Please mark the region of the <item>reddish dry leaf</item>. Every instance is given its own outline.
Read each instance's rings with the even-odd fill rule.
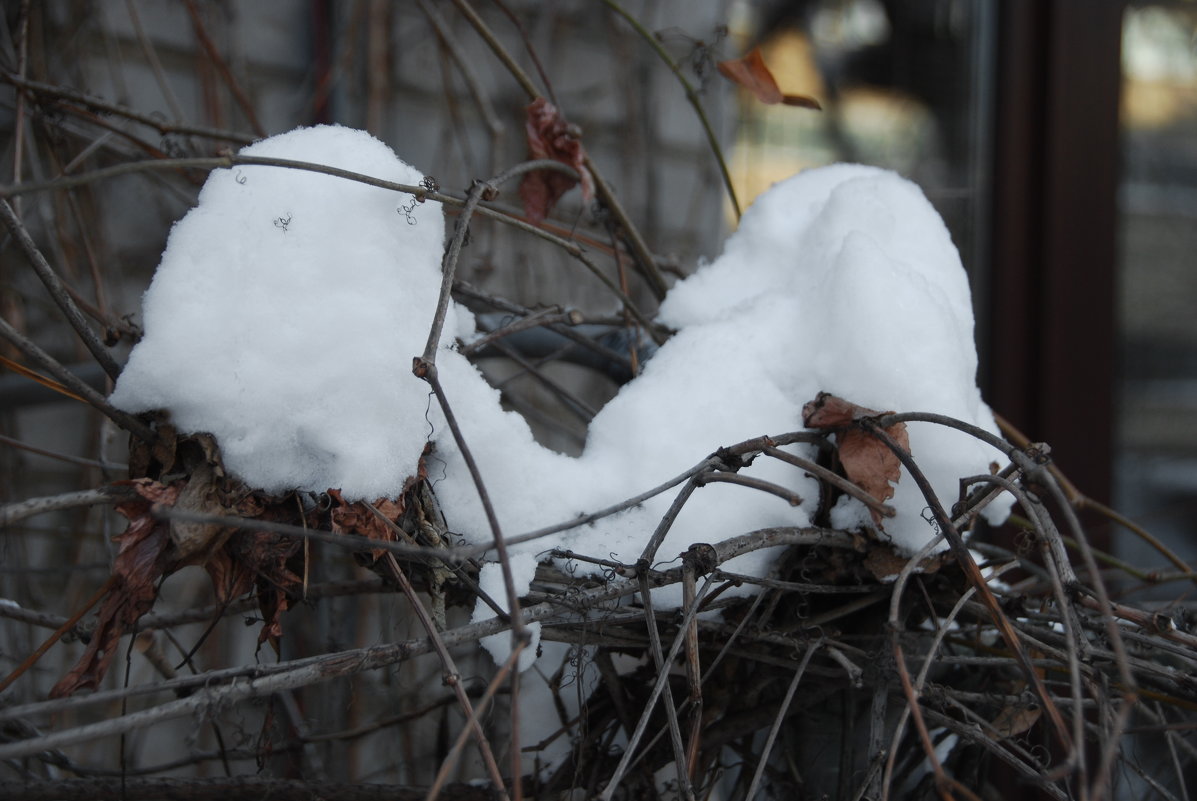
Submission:
[[[877,500],[885,502],[894,495],[894,486],[900,480],[901,462],[888,446],[872,435],[854,426],[855,421],[865,417],[875,417],[885,413],[865,408],[827,393],[820,393],[815,400],[804,405],[803,413],[805,425],[809,428],[824,430],[835,429],[840,459],[847,477]],[[905,423],[898,423],[883,429],[900,447],[909,450],[909,443]],[[876,525],[883,530],[883,518],[876,510],[870,510]]]
[[[217,603],[223,605],[249,592],[253,585],[253,577],[234,557],[227,547],[214,552],[204,564],[204,568],[210,579]]]
[[[585,165],[586,155],[576,128],[568,124],[555,106],[543,98],[538,98],[526,107],[526,134],[530,159],[552,159],[563,163],[575,169],[581,177],[583,198],[587,203],[592,199],[594,192],[593,180]],[[534,223],[542,222],[560,197],[578,182],[563,173],[550,170],[536,170],[525,175],[520,184],[519,192],[524,204],[525,214]]]
[[[331,510],[331,527],[334,533],[363,536],[373,541],[390,542],[398,541],[392,527],[386,525],[371,509],[361,502],[349,503],[343,499],[339,490],[329,490],[329,494],[338,505]],[[402,496],[399,500],[380,498],[371,505],[388,520],[396,524],[406,509]],[[375,561],[387,552],[382,549],[374,549],[369,552]]]
[[[775,78],[765,64],[759,48],[755,48],[742,58],[718,62],[717,68],[724,77],[748,90],[760,101],[768,105],[783,104],[817,110],[821,110],[821,104],[811,96],[783,93],[776,82]]]
[[[269,640],[277,652],[277,644],[282,635],[281,614],[291,606],[291,599],[303,597],[303,578],[291,569],[290,561],[299,554],[303,546],[303,540],[262,531],[239,530],[230,537],[221,550],[213,554],[204,565],[211,581],[218,601],[223,604],[246,594],[255,587],[264,624],[257,637],[260,644]]]
[[[292,599],[303,598],[304,579],[289,567],[291,560],[302,552],[303,540],[262,531],[243,531],[229,542],[237,564],[254,578],[259,605],[264,622],[258,638],[259,644],[268,641],[278,652],[278,640],[282,637],[281,614],[290,607]]]
[[[82,688],[95,689],[103,678],[114,656],[120,636],[152,607],[158,592],[158,581],[174,568],[168,522],[152,517],[151,510],[155,504],[173,505],[181,492],[182,482],[167,486],[148,478],[129,482],[139,497],[116,505],[116,510],[130,520],[126,530],[115,538],[119,546],[112,573],[115,583],[100,607],[96,629],[84,653],[76,664],[51,690],[51,698],[65,697]]]
[[[269,641],[276,651],[282,634],[281,616],[304,592],[303,568],[299,560],[305,556],[303,539],[260,530],[242,529],[233,532],[221,548],[204,563],[219,601],[224,604],[255,589],[264,624],[259,633],[258,643]],[[266,499],[250,494],[239,500],[234,510],[239,516],[294,525],[315,525],[310,515],[300,515],[291,497],[282,500]]]
[[[254,587],[255,575],[252,566],[239,557],[243,549],[239,544],[232,544],[227,537],[220,547],[209,555],[203,566],[209,576],[217,601],[224,604],[249,592]],[[253,519],[266,517],[273,508],[257,495],[251,494],[239,500],[232,512],[237,516]],[[283,520],[282,516],[275,507],[269,517],[273,520]],[[244,532],[235,531],[230,533],[234,538]]]

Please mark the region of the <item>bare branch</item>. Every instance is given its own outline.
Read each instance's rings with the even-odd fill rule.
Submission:
[[[140,113],[126,107],[68,88],[27,79],[10,72],[0,72],[0,80],[22,90],[22,94],[29,93],[71,103],[89,110],[122,117],[152,128],[162,135],[175,134],[208,138],[249,145],[257,137],[248,134],[211,128],[170,123],[159,117]]]
[[[109,351],[91,328],[59,277],[39,250],[14,210],[5,200],[0,199],[0,217],[22,249],[35,272],[42,281],[53,299],[85,345],[112,380],[119,375],[121,368]]]
[[[0,317],[0,336],[21,350],[32,363],[51,375],[72,392],[82,398],[122,428],[147,442],[152,442],[155,437],[153,430],[135,417],[117,409],[104,397],[34,343],[10,325],[8,321]]]
[[[0,506],[0,528],[5,528],[27,518],[46,513],[110,503],[130,497],[134,494],[128,487],[113,485],[94,489],[28,499]]]

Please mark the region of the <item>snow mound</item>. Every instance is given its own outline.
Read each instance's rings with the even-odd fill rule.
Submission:
[[[967,277],[945,225],[917,185],[882,169],[857,165],[836,165],[807,171],[774,186],[753,204],[718,258],[672,289],[660,310],[660,319],[693,337],[699,331],[713,344],[700,359],[720,371],[731,362],[751,375],[734,375],[737,396],[760,396],[768,406],[779,393],[789,405],[791,418],[801,420],[801,405],[822,390],[878,411],[920,411],[947,414],[997,434],[997,426],[975,383],[977,361],[973,339],[974,322]],[[947,507],[957,498],[959,477],[984,473],[999,454],[970,436],[933,424],[909,424],[911,452]],[[900,548],[913,553],[934,534],[922,516],[925,500],[904,470],[893,500],[899,515],[884,526]],[[759,407],[747,398],[725,412],[753,416]],[[1009,503],[998,503],[987,512],[994,521],[1005,518]]]
[[[442,210],[435,203],[413,204],[411,225],[399,205],[412,205],[410,196],[314,172],[261,166],[214,171],[200,193],[198,205],[176,224],[143,304],[145,336],[133,351],[112,395],[113,404],[131,413],[166,408],[181,431],[208,431],[217,437],[227,466],[251,484],[266,490],[342,487],[353,497],[389,496],[414,472],[430,424],[424,419],[428,387],[411,374],[411,359],[423,349],[436,303],[444,229]],[[311,161],[406,184],[419,184],[423,174],[399,160],[387,146],[362,132],[336,126],[295,130],[246,147],[242,154]],[[446,326],[446,342],[459,332],[456,318]]]
[[[977,389],[972,310],[966,276],[943,223],[916,185],[878,168],[844,165],[808,171],[775,186],[750,208],[720,257],[671,289],[659,315],[679,331],[593,420],[584,454],[574,460],[535,444],[525,420],[501,409],[498,394],[451,344],[473,330],[470,314],[452,304],[437,360],[439,376],[477,462],[505,534],[520,534],[625,500],[686,470],[723,445],[802,428],[802,406],[823,390],[876,410],[940,412],[997,432]],[[492,539],[476,490],[427,386],[410,374],[411,359],[424,348],[439,290],[444,228],[442,209],[406,195],[308,171],[269,167],[241,167],[212,173],[193,210],[175,226],[144,304],[145,331],[115,389],[113,404],[132,413],[165,407],[181,430],[215,434],[229,468],[251,485],[270,491],[341,489],[348,499],[395,496],[415,467],[425,442],[434,440],[435,490],[455,533],[475,543]],[[724,483],[702,487],[684,506],[655,557],[667,564],[694,543],[715,541],[763,527],[807,525],[819,495],[813,480],[796,467],[762,456],[740,472],[790,488],[807,501],[795,508],[773,495]],[[675,489],[611,518],[513,548],[520,594],[527,591],[539,557],[557,547],[634,563],[676,495]],[[334,126],[298,130],[251,145],[243,153],[318,162],[410,185],[422,175],[368,134]],[[911,450],[946,505],[956,498],[958,477],[986,472],[997,453],[964,434],[927,424],[909,426]],[[885,533],[907,553],[923,546],[934,533],[922,514],[926,503],[908,476],[899,482]],[[738,557],[726,569],[763,575],[774,555],[763,551]],[[859,522],[868,518],[854,502],[836,510],[837,520]],[[658,604],[680,603],[680,590],[665,587]],[[506,639],[486,645],[502,662]],[[988,514],[1003,517],[1008,505],[994,504]]]

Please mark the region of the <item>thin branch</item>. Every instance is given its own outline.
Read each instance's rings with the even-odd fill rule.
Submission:
[[[126,8],[142,51],[150,65],[163,97],[170,107],[176,122],[184,118],[180,102],[171,87],[155,48],[145,32],[140,20],[140,16],[137,11],[135,0],[126,0]]]
[[[493,536],[493,543],[501,568],[507,595],[508,608],[511,619],[513,636],[517,642],[530,642],[530,635],[525,627],[505,542],[497,516],[482,478],[481,472],[465,440],[439,379],[435,363],[423,361],[419,356],[415,358],[412,372],[430,384],[438,401],[455,442],[466,464],[481,502]]]
[[[823,480],[863,503],[870,509],[885,517],[892,517],[897,513],[893,507],[878,500],[857,485],[836,473],[812,461],[774,447],[767,447],[763,452],[767,455],[802,469],[817,479]]]
[[[111,379],[115,379],[120,373],[121,367],[89,325],[57,274],[49,264],[8,202],[0,198],[0,217],[20,246],[30,264],[49,292],[52,298],[85,345]]]
[[[201,46],[221,76],[257,137],[266,137],[266,131],[259,121],[255,109],[233,75],[228,65],[209,36],[194,0],[183,0],[191,17],[196,36]]]
[[[21,450],[40,455],[52,459],[81,466],[98,468],[102,470],[114,471],[125,471],[129,468],[127,464],[94,460],[61,453],[46,449],[37,447],[5,435],[0,434],[0,443]],[[4,525],[2,512],[0,512],[0,528]]]
[[[17,98],[13,131],[13,174],[15,182],[20,182],[23,172],[25,144],[24,139],[26,127],[26,97],[21,93]],[[19,14],[18,45],[18,77],[23,80],[27,73],[29,32],[31,9],[31,0],[22,0]]]
[[[787,714],[798,686],[809,662],[816,651],[823,643],[817,639],[808,646],[798,667],[787,689],[786,695],[778,709],[777,715],[770,729],[760,753],[759,760],[747,793],[745,797],[749,799],[756,798],[756,792],[762,778],[766,765],[782,723]]]
[[[456,766],[470,729],[466,727],[460,731],[450,751],[442,761],[434,781],[423,800],[425,801],[435,801],[447,783],[448,777]],[[524,643],[517,643],[503,664],[492,678],[477,706],[476,716],[486,715],[490,704],[499,688],[518,662],[525,647]],[[501,783],[496,788],[498,792],[505,795],[505,791]]]
[[[157,801],[165,798],[192,801],[310,801],[315,798],[325,801],[420,801],[425,798],[425,788],[379,783],[342,783],[326,781],[239,776],[224,778],[134,778],[122,775],[114,777],[70,779],[59,778],[52,781],[0,781],[0,796],[10,801]],[[450,785],[446,790],[455,801],[492,801],[492,789],[467,782]]]
[[[642,571],[655,559],[656,553],[683,507],[700,484],[699,479],[710,474],[710,471],[723,466],[721,461],[713,458],[708,463],[701,471],[695,472],[675,498],[667,512],[661,519],[642,552],[637,564],[637,570]]]
[[[523,357],[516,349],[501,341],[495,341],[494,346],[497,351],[520,367],[522,371],[505,379],[497,388],[503,390],[505,385],[517,377],[527,375],[558,398],[566,409],[574,415],[584,424],[588,424],[597,414],[597,410],[568,390],[560,383],[541,372],[540,366],[553,360],[552,354],[541,361],[539,365],[531,362]],[[569,349],[569,344],[563,349]]]
[[[711,467],[711,460],[705,460],[679,475],[647,491],[592,513],[584,514],[565,522],[548,526],[506,539],[507,544],[514,545],[543,538],[564,531],[589,525],[599,520],[637,506],[650,499],[690,479],[695,475]]]
[[[695,111],[713,154],[717,162],[724,184],[738,221],[742,212],[722,150],[696,90],[683,73],[680,67],[663,48],[658,40],[634,17],[613,0],[603,0],[604,4],[630,24],[638,35],[651,46],[654,51],[673,73],[683,88],[688,101]]]
[[[278,522],[230,515],[206,514],[170,506],[156,505],[151,508],[151,514],[159,518],[184,522],[219,526],[240,529],[264,531],[298,539],[308,539],[329,544],[349,551],[360,552],[383,550],[397,556],[432,561],[461,562],[485,552],[485,548],[474,548],[460,549],[413,545],[400,542],[389,542],[362,537],[342,534]]]
[[[437,8],[427,0],[416,0],[419,6],[448,52],[450,57],[459,71],[473,100],[479,111],[495,145],[505,131],[505,126],[482,88],[482,83],[473,66],[472,62],[462,51]],[[493,171],[496,166],[495,160],[496,154],[492,148],[492,163],[486,165],[487,171]]]
[[[47,513],[111,503],[134,496],[130,487],[111,485],[93,489],[25,499],[0,506],[0,530],[30,517]]]
[[[673,640],[668,656],[663,655],[660,634],[653,608],[651,591],[647,573],[641,573],[638,577],[640,584],[640,597],[649,640],[649,648],[658,672],[656,687],[661,687],[661,700],[665,710],[668,730],[673,751],[675,768],[681,797],[687,801],[695,801],[693,789],[689,781],[690,770],[680,729],[679,716],[669,681],[675,660],[687,638],[687,633],[710,583],[709,577],[705,582],[703,592],[699,592],[690,607],[686,608],[686,616]],[[615,777],[604,790],[604,801],[610,798],[619,781]],[[646,703],[643,720],[647,723],[653,702]],[[632,753],[635,745],[630,741],[626,753]],[[683,580],[689,571],[683,565]]]
[[[585,321],[580,312],[574,310],[562,311],[550,308],[542,310],[521,318],[509,324],[493,330],[460,348],[460,352],[469,358],[494,342],[519,332],[542,326],[547,328],[557,324],[577,325]]]
[[[14,73],[0,71],[0,80],[22,90],[22,95],[28,93],[68,102],[98,113],[118,116],[152,128],[162,135],[178,134],[226,141],[241,144],[249,144],[256,140],[254,135],[212,128],[171,123],[158,116],[143,114],[121,105],[110,103],[100,98],[60,86],[26,79]]]
[[[789,489],[765,480],[748,476],[744,476],[734,473],[711,472],[697,475],[695,479],[696,485],[701,487],[711,483],[727,483],[754,489],[773,495],[796,507],[802,505],[802,498]]]
[[[147,171],[194,169],[226,169],[236,166],[268,166],[304,170],[338,177],[434,201],[447,206],[464,206],[466,199],[416,186],[379,179],[373,176],[311,162],[238,154],[227,154],[216,157],[172,159],[162,158],[137,161],[46,181],[0,186],[0,198],[15,197],[34,192],[65,189],[115,177]],[[652,336],[659,343],[664,341],[664,336],[627,294],[589,258],[578,244],[503,211],[480,205],[473,212],[499,221],[556,245],[581,264],[605,286]],[[522,167],[542,162],[525,162]]]
[[[531,79],[515,60],[473,8],[467,0],[453,0],[454,4],[492,51],[500,60],[511,75],[520,85],[529,98],[534,100],[542,95]]]
[[[550,79],[533,47],[526,29],[520,18],[501,0],[491,0],[517,29],[524,44],[525,50],[533,64],[543,84],[548,95],[548,99],[556,106],[557,100]]]
[[[476,712],[463,686],[460,672],[439,634],[433,621],[393,554],[388,553],[385,558],[390,574],[399,584],[410,605],[428,636],[444,670],[444,680],[451,688],[466,719],[466,725],[463,735],[467,731],[474,737],[481,757],[495,789],[502,800],[507,798],[501,775],[489,742],[479,722],[480,712]],[[374,506],[368,506],[379,519],[387,520]]]
[[[46,372],[54,376],[59,382],[109,418],[124,430],[128,431],[144,441],[153,442],[156,436],[152,428],[131,415],[116,408],[103,396],[9,324],[7,320],[0,318],[0,336],[21,350],[29,360]]]
[[[630,216],[624,208],[588,153],[584,155],[583,166],[591,173],[599,201],[611,212],[629,246],[638,268],[657,300],[664,300],[668,287],[652,253]]]
[[[417,361],[417,365],[423,363],[430,368],[434,367],[446,314],[451,301],[451,294],[457,265],[473,212],[484,197],[493,197],[496,191],[490,183],[475,181],[468,191],[465,203],[455,225],[454,234],[444,255],[442,266],[442,283],[437,305],[423,354]]]
[[[897,444],[881,426],[893,424],[891,422],[881,423],[882,418],[861,420],[862,427],[888,447],[898,458],[917,484],[929,506],[941,533],[945,535],[957,560],[969,582],[976,587],[998,630],[1012,651],[1017,655],[1026,677],[1042,701],[1052,725],[1054,732],[1071,759],[1076,747],[1057,707],[1008,620],[968,551],[959,532],[948,517],[928,480],[906,449]]]
[[[679,783],[684,794],[692,795],[684,765],[683,748],[677,722],[677,710],[673,703],[669,686],[670,668],[686,639],[686,628],[699,609],[701,594],[686,611],[686,615],[672,644],[668,656],[663,656],[651,604],[651,590],[647,575],[642,572],[637,580],[644,609],[643,615],[647,625],[654,660],[657,670],[657,676],[635,728],[629,737],[621,759],[604,788],[600,801],[610,801],[627,771],[650,719],[650,714],[663,693],[676,757]]]
[[[60,638],[74,627],[95,605],[99,603],[110,590],[116,586],[117,578],[112,575],[82,606],[76,613],[69,618],[36,649],[0,682],[0,693],[10,686],[22,675],[37,663],[40,659]]]
[[[667,286],[654,258],[635,225],[590,157],[586,155],[582,164],[592,176],[599,201],[611,212],[627,240],[638,267],[658,300],[663,299],[667,290]],[[466,18],[525,91],[531,101],[542,95],[528,76],[485,23],[477,14],[467,0],[453,0],[454,4]]]
[[[916,565],[933,552],[945,536],[941,533],[925,545],[903,567],[896,580],[891,598],[888,626],[893,659],[902,691],[908,701],[903,712],[913,719],[924,754],[936,778],[937,787],[943,788],[946,777],[927,728],[919,698],[919,689],[911,680],[900,638],[899,612],[902,592]],[[890,785],[888,778],[883,783],[883,798],[887,798]],[[891,750],[891,762],[898,749],[894,746]],[[895,744],[899,736],[895,732]]]

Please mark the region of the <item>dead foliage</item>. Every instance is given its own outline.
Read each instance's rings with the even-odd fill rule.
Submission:
[[[814,98],[808,95],[783,93],[765,62],[759,48],[755,48],[741,58],[717,62],[717,68],[721,75],[749,91],[758,101],[769,105],[782,104],[815,110],[821,110],[821,104]]]
[[[594,195],[593,179],[585,165],[586,155],[580,136],[581,132],[574,126],[567,122],[559,110],[544,98],[537,98],[526,107],[525,132],[530,160],[551,159],[571,167],[579,174],[584,202],[590,202]],[[527,217],[537,224],[546,219],[559,198],[580,182],[563,173],[552,170],[534,170],[525,175],[518,189]]]

